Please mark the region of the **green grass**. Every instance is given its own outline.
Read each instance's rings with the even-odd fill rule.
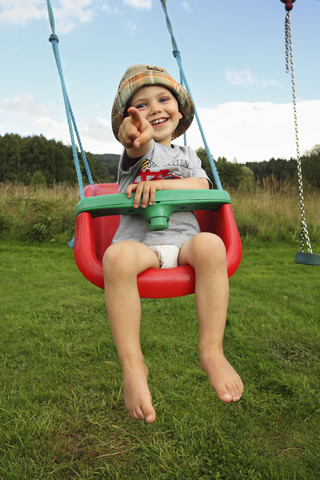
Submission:
[[[157,414],[156,424],[148,425],[132,420],[125,411],[122,395],[121,372],[106,316],[102,291],[88,283],[76,269],[71,249],[60,245],[36,245],[2,242],[0,246],[1,310],[0,323],[1,387],[0,478],[4,480],[127,479],[143,480],[276,479],[319,479],[319,332],[320,268],[294,264],[296,245],[292,243],[245,242],[242,264],[231,280],[230,304],[225,336],[225,352],[244,380],[245,394],[238,404],[224,405],[217,398],[199,367],[197,348],[198,328],[193,296],[174,299],[143,301],[142,345],[150,372],[150,385]],[[320,253],[320,245],[313,245],[315,251]]]

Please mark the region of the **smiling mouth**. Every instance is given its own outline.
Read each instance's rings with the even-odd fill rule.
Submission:
[[[169,119],[165,118],[161,118],[150,122],[151,125],[154,126],[160,125],[164,123]]]

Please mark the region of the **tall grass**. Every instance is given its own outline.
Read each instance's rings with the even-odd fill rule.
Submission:
[[[17,184],[0,184],[0,238],[42,242],[47,241],[64,241],[72,236],[74,225],[74,211],[79,198],[78,188],[59,184],[55,185],[51,188],[43,186],[34,187]],[[244,192],[230,191],[234,213],[240,233],[243,238],[257,238],[265,241],[280,240],[294,240],[299,242],[300,232],[300,211],[298,190],[297,186],[286,182],[279,183],[273,178],[267,180],[261,185]],[[305,208],[310,237],[316,241],[320,241],[320,221],[318,212],[320,208],[320,196],[318,191],[306,189],[305,194]]]
[[[55,185],[51,188],[44,186],[27,186],[19,184],[9,184],[0,184],[0,238],[7,239],[13,239],[23,241],[34,241],[38,242],[49,241],[65,241],[73,234],[74,226],[74,212],[76,203],[79,201],[79,194],[76,186],[72,187],[66,185],[60,184]]]
[[[257,185],[247,192],[242,192],[236,191],[230,192],[235,216],[239,230],[243,238],[257,238],[265,241],[280,240],[299,240],[300,236],[301,216],[298,186],[289,182],[283,181],[279,183],[275,178],[269,178],[264,181],[262,185]],[[317,242],[320,238],[320,220],[319,216],[320,200],[320,192],[311,188],[305,189],[304,196],[304,202],[306,218],[310,236]]]

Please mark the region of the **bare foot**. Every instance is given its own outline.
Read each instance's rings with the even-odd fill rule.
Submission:
[[[222,353],[214,353],[210,352],[209,354],[200,354],[200,364],[202,369],[207,373],[211,386],[215,389],[220,400],[226,403],[238,401],[241,397],[243,392],[243,385],[240,377],[227,360]]]
[[[156,418],[156,414],[152,404],[152,400],[147,381],[148,375],[148,370],[145,364],[141,363],[133,366],[123,368],[123,387],[125,403],[125,407],[132,418],[139,420],[144,420],[148,423],[153,423]]]

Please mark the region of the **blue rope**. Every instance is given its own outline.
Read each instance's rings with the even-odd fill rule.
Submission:
[[[74,135],[75,132],[78,143],[88,179],[90,184],[93,184],[92,174],[91,176],[90,168],[85,155],[75,119],[71,106],[67,92],[63,75],[62,66],[58,47],[59,39],[55,32],[55,22],[53,12],[51,7],[50,0],[47,1],[48,12],[52,33],[49,39],[52,45],[53,50],[58,70],[62,89],[66,113],[71,141],[74,161],[80,193],[80,197],[82,200],[85,196],[82,176],[78,156]]]
[[[160,0],[165,14],[167,26],[171,37],[173,50],[173,54],[177,62],[179,67],[181,80],[181,84],[184,85],[192,99],[192,95],[184,72],[182,65],[181,55],[179,50],[174,36],[173,31],[172,25],[167,11],[166,4],[166,0]],[[201,135],[205,148],[210,164],[217,188],[222,191],[222,186],[219,177],[214,161],[211,154],[205,137],[201,123],[196,108],[195,111],[195,115]]]

